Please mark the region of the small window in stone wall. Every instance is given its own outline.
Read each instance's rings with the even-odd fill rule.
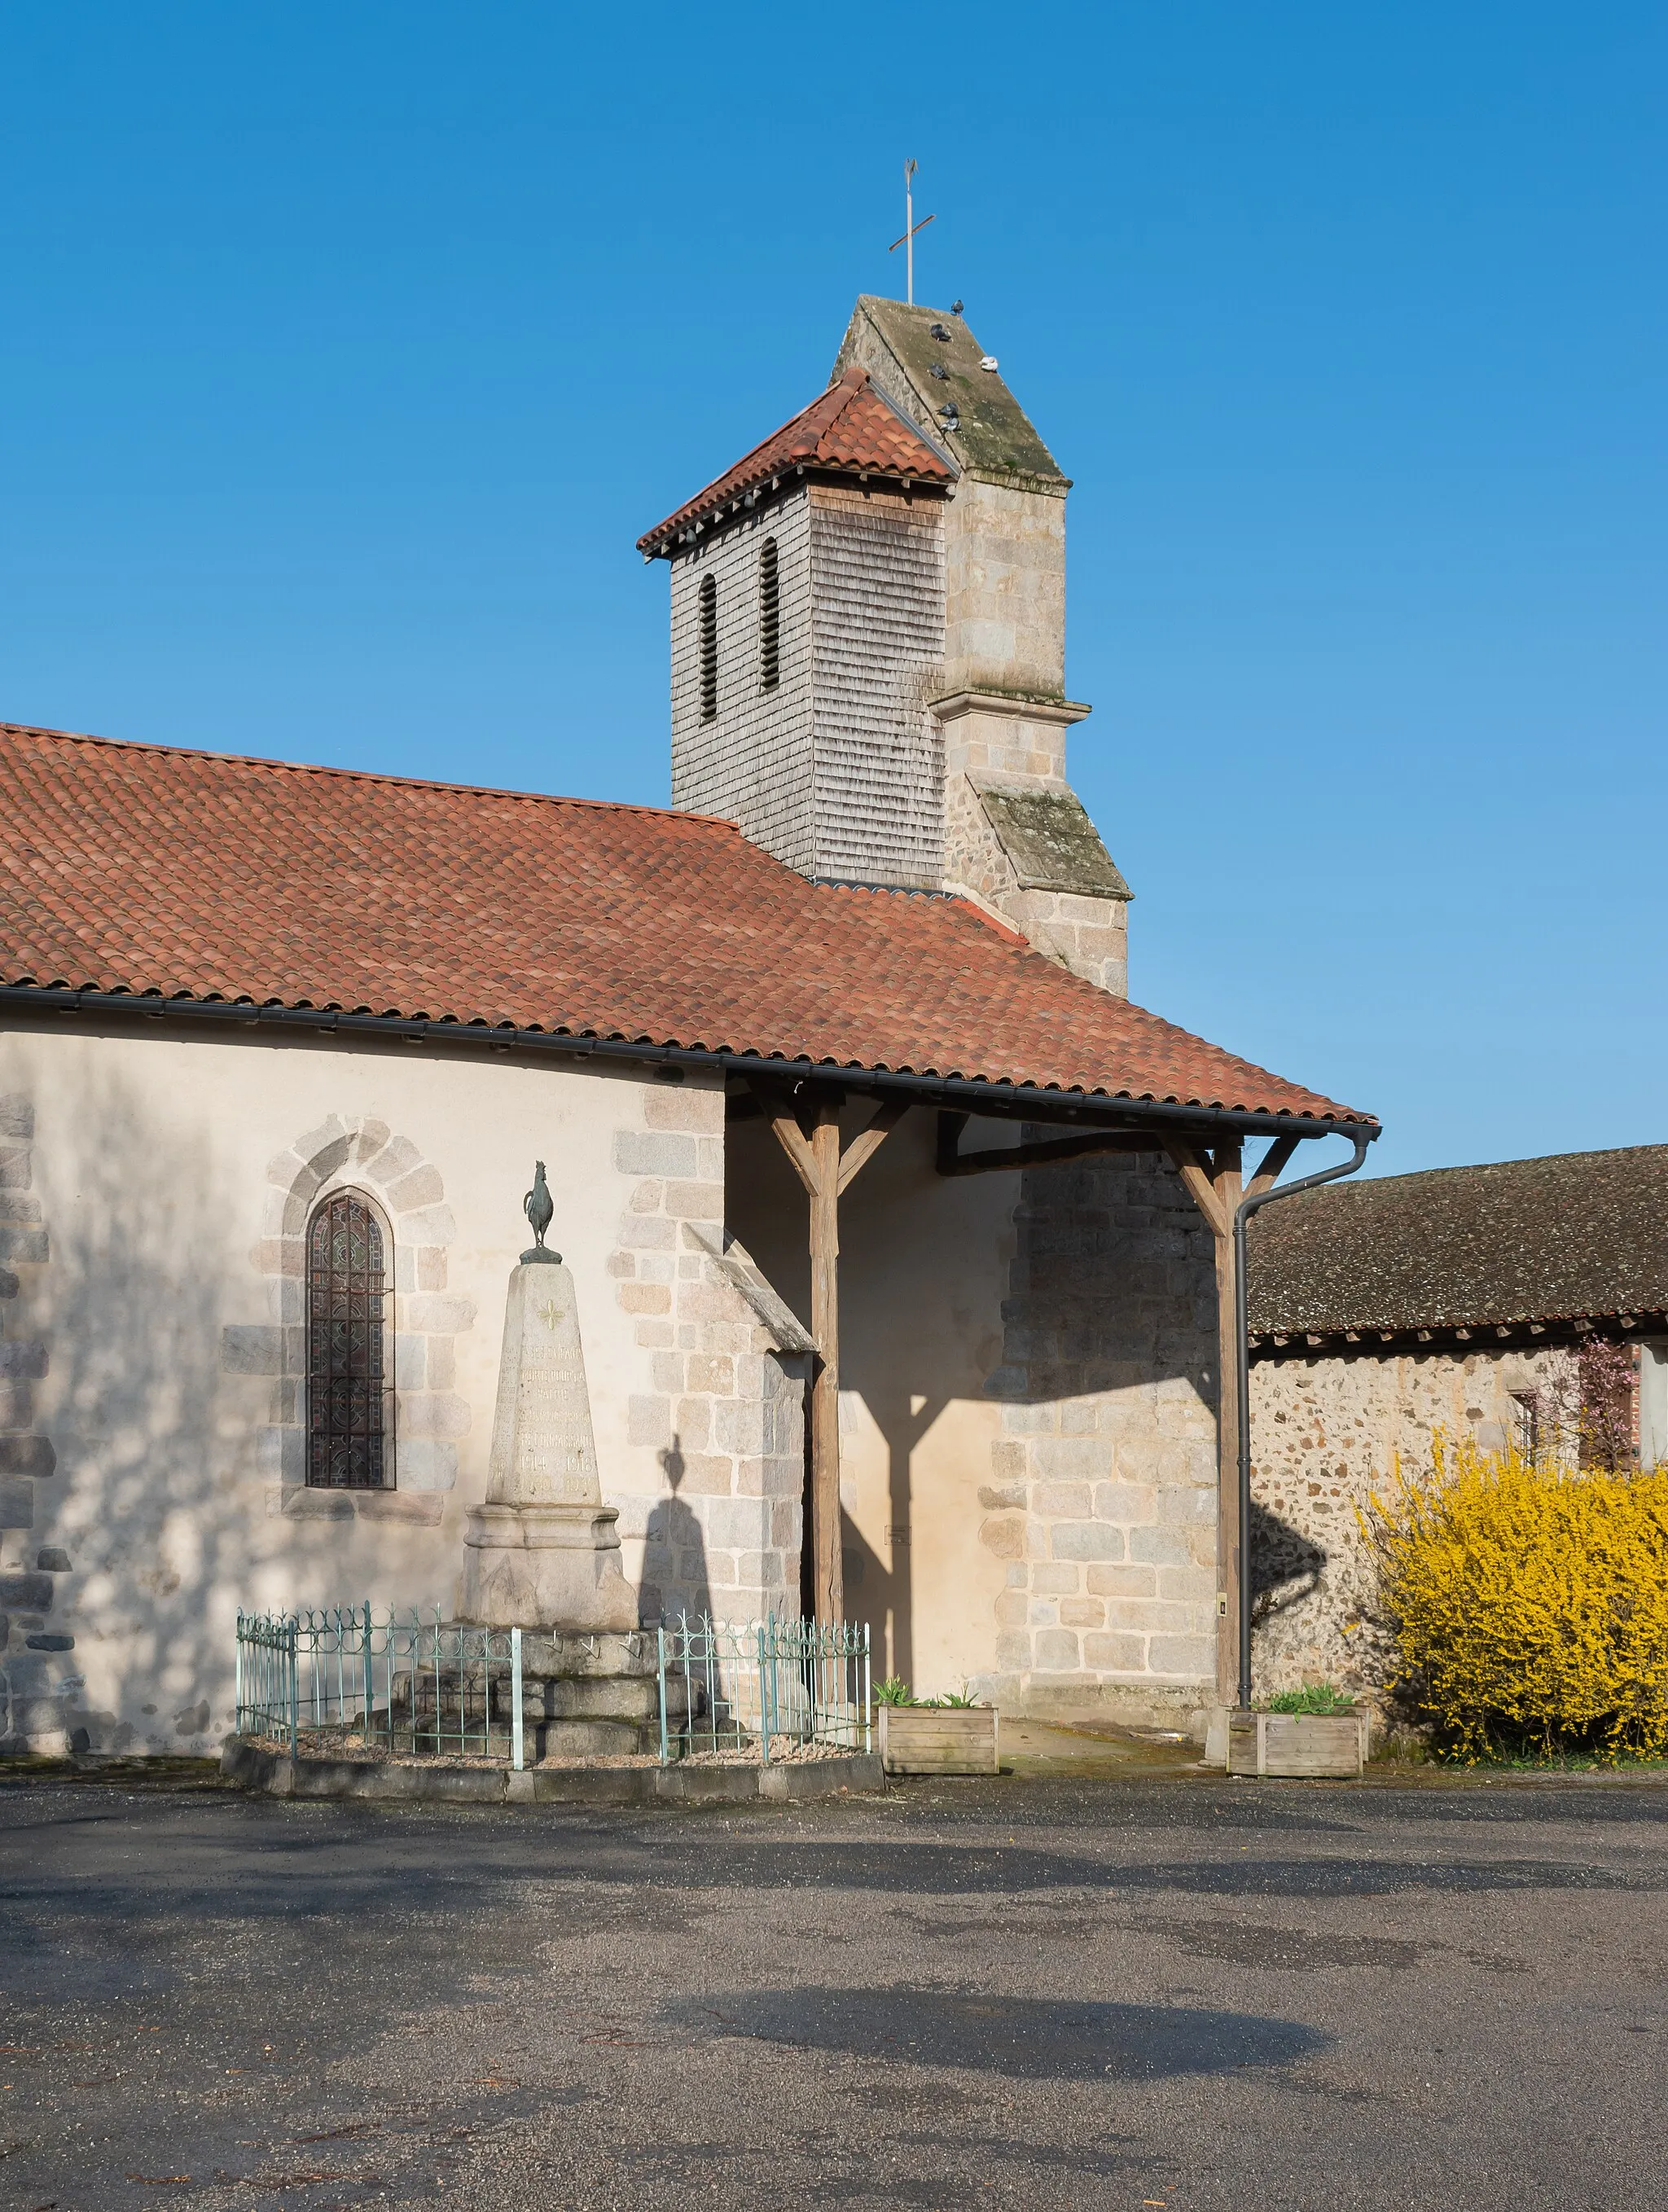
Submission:
[[[780,605],[777,544],[774,539],[769,539],[761,549],[759,568],[760,684],[762,690],[773,690],[779,684]]]
[[[371,1491],[393,1487],[392,1404],[393,1376],[387,1338],[388,1255],[384,1226],[370,1206],[350,1192],[338,1192],[320,1201],[309,1226],[307,1250],[307,1485],[314,1487]]]
[[[709,721],[716,718],[718,702],[718,637],[715,579],[710,573],[703,579],[698,593],[698,644],[701,712],[703,721]]]

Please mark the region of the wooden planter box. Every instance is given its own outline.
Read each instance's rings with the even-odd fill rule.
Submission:
[[[993,1774],[1000,1771],[998,1755],[998,1715],[995,1708],[920,1708],[880,1705],[879,1710],[878,1747],[887,1774]]]
[[[1328,1716],[1235,1711],[1228,1715],[1228,1772],[1238,1777],[1359,1778],[1367,1757],[1369,1717],[1365,1708],[1347,1715]]]

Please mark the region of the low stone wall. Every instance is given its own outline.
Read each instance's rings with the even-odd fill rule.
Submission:
[[[884,1791],[886,1781],[879,1753],[771,1765],[567,1765],[514,1770],[507,1766],[297,1758],[233,1737],[222,1751],[221,1774],[238,1787],[282,1797],[474,1805],[796,1802],[846,1794]]]
[[[1477,1352],[1264,1357],[1251,1367],[1254,1625],[1253,1670],[1259,1696],[1324,1680],[1355,1691],[1379,1689],[1393,1664],[1392,1647],[1376,1613],[1376,1580],[1360,1523],[1372,1498],[1429,1470],[1434,1432],[1473,1437],[1484,1449],[1501,1449],[1512,1432],[1514,1393],[1535,1389],[1549,1352]]]

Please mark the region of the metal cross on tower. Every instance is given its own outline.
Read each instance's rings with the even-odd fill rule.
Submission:
[[[929,215],[916,224],[913,218],[912,183],[918,166],[915,159],[909,159],[904,165],[906,228],[904,234],[889,247],[888,252],[896,251],[900,245],[906,248],[906,301],[913,306],[913,242],[915,234],[935,219],[935,215]]]

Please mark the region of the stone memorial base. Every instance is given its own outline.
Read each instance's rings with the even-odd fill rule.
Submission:
[[[467,1517],[462,1616],[470,1624],[539,1629],[558,1622],[564,1632],[620,1634],[636,1628],[636,1598],[624,1575],[615,1509],[590,1502],[514,1504],[489,1502],[471,1509]]]

